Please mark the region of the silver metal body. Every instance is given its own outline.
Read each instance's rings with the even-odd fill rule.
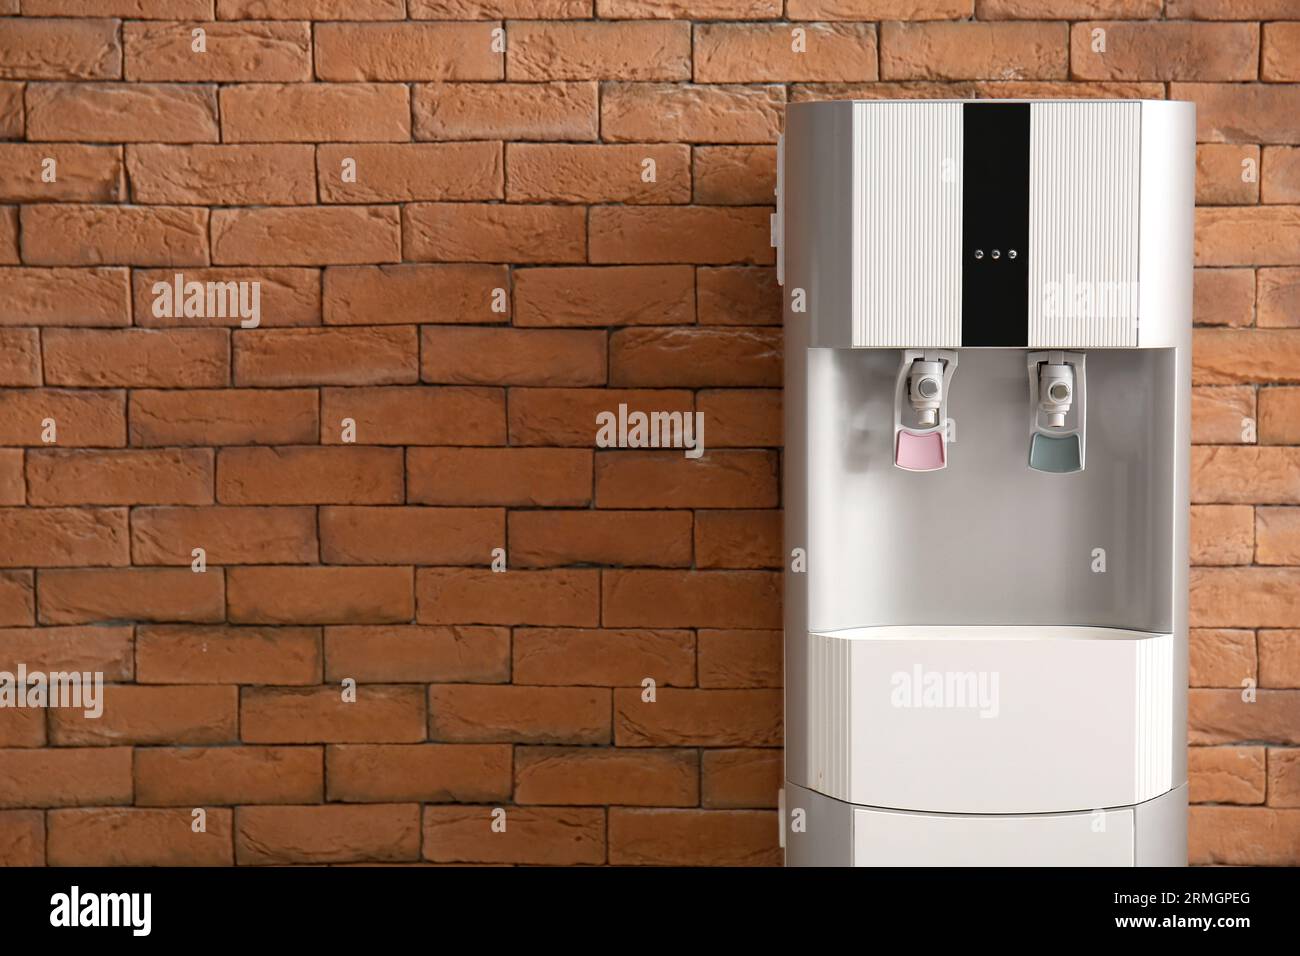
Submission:
[[[963,102],[840,102],[791,105],[781,146],[777,212],[772,226],[785,299],[785,783],[781,833],[788,865],[1182,865],[1186,862],[1187,536],[1195,109],[1189,103],[1109,100],[1030,103],[1025,343],[1016,347],[983,347],[964,335],[962,270],[978,267],[968,251],[974,223],[963,222]],[[1028,467],[1032,425],[1039,396],[1026,355],[1073,356],[1082,379],[1086,357],[1086,464],[1059,475]],[[925,473],[894,465],[901,358],[905,350],[952,350],[943,467]],[[1094,283],[1109,297],[1060,309],[1046,290]],[[1083,431],[1084,381],[1077,381],[1068,431]]]

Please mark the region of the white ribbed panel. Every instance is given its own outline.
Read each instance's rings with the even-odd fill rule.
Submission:
[[[848,792],[851,731],[852,727],[850,690],[852,674],[850,663],[852,642],[817,634],[808,634],[809,668],[808,679],[810,739],[808,777],[813,790],[844,800]]]
[[[1137,261],[1141,107],[1136,103],[1095,103],[1075,101],[1031,104],[1030,169],[1029,347],[1033,348],[1132,347],[1137,344]],[[1075,297],[1084,290],[1091,291],[1091,306]],[[1049,305],[1050,290],[1056,290],[1059,309]]]
[[[1136,749],[1135,783],[1138,803],[1156,797],[1172,788],[1173,700],[1173,636],[1167,634],[1137,642],[1136,677]]]
[[[962,107],[960,103],[855,102],[853,219],[856,266],[853,277],[854,347],[959,347],[961,322]]]

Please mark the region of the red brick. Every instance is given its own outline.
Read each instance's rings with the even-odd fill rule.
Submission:
[[[1293,82],[1300,81],[1300,69],[1296,62],[1300,54],[1300,23],[1267,23],[1262,25],[1263,37],[1262,55],[1259,62],[1260,78],[1267,81],[1280,82]]]
[[[595,0],[597,14],[602,17],[625,18],[755,19],[775,17],[781,14],[781,0]]]
[[[413,507],[329,507],[320,509],[321,561],[331,564],[381,564],[406,563],[428,565],[486,565],[490,562],[493,548],[504,547],[506,539],[504,509],[471,509]]]
[[[687,80],[691,74],[691,23],[682,21],[666,22],[543,22],[511,21],[508,27],[507,78],[513,81],[615,79],[624,81]]]
[[[1175,83],[1170,84],[1168,98],[1176,100],[1192,100],[1197,106],[1197,138],[1199,142],[1264,143],[1300,144],[1300,130],[1292,119],[1300,109],[1300,85],[1245,84],[1239,83]]]
[[[1188,752],[1189,798],[1192,803],[1263,804],[1265,795],[1265,749],[1261,747],[1234,747],[1191,747]]]
[[[326,388],[321,391],[322,428],[320,438],[323,444],[342,443],[342,424],[345,417],[354,420],[356,441],[378,445],[499,445],[505,441],[505,393],[503,389],[417,386],[386,388]]]
[[[1192,500],[1199,503],[1300,504],[1300,449],[1271,447],[1217,447],[1194,447],[1192,455]]]
[[[1116,18],[1151,19],[1160,17],[1163,0],[973,0],[976,14],[980,20],[1037,18],[1052,19],[1083,19],[1102,16]],[[965,12],[969,14],[972,0],[943,0],[937,5],[951,8],[947,16],[960,17],[964,15],[961,9],[964,2]],[[1175,6],[1180,0],[1170,0],[1169,7]],[[810,0],[792,0],[792,4],[806,2]],[[1176,15],[1170,10],[1170,19]]]
[[[130,681],[134,675],[134,645],[131,627],[88,626],[82,627],[0,628],[0,668],[13,674],[21,662],[31,671],[53,672],[57,671],[100,672],[106,681]]]
[[[1284,627],[1293,622],[1293,609],[1300,598],[1300,569],[1242,568],[1195,568],[1191,575],[1191,623],[1196,626],[1227,627]]]
[[[919,3],[915,0],[878,0],[872,4],[872,17],[881,20],[908,20],[959,19],[968,17],[973,13],[976,0],[925,0]],[[861,20],[863,11],[858,0],[786,0],[787,14],[792,20],[813,19],[844,20]],[[1021,8],[1033,4],[1033,0],[1002,0],[1014,4],[1017,16],[1047,16],[1051,14],[1023,13]],[[984,12],[989,0],[979,0],[981,8],[979,15],[980,19],[996,19],[996,11]],[[1053,9],[1070,6],[1071,0],[1050,0]],[[1159,14],[1158,0],[1139,0],[1147,4],[1158,3],[1152,16]],[[1082,0],[1087,8],[1098,0]],[[1116,0],[1116,2],[1132,4],[1133,0]],[[750,0],[751,6],[756,2],[761,4],[761,0]],[[995,6],[1000,0],[992,0]]]
[[[212,86],[192,85],[125,83],[50,83],[29,85],[27,92],[27,136],[33,140],[121,143],[139,142],[186,143],[219,141],[216,88]]]
[[[232,848],[232,809],[206,808],[205,831],[194,833],[191,807],[174,809],[102,808],[55,809],[47,815],[47,863],[52,866],[228,866],[234,862]]]
[[[423,813],[423,855],[426,860],[449,863],[514,863],[536,865],[593,865],[605,862],[605,810],[589,808],[536,808],[510,807],[505,809],[505,830],[499,832],[493,828],[493,807],[447,807],[425,806]]]
[[[1193,334],[1193,384],[1233,384],[1237,383],[1266,384],[1300,382],[1300,374],[1294,362],[1300,360],[1300,331],[1290,329],[1266,330],[1200,329]]]
[[[324,273],[324,322],[329,325],[418,324],[424,322],[482,324],[510,322],[510,313],[493,311],[494,290],[510,288],[506,266],[467,264],[401,264],[395,265],[328,267]]]
[[[510,563],[523,567],[544,567],[581,564],[664,567],[687,567],[691,562],[691,515],[687,512],[609,511],[515,511],[509,517]]]
[[[217,15],[223,19],[296,19],[333,20],[346,18],[353,20],[378,20],[401,19],[403,15],[403,0],[216,0]]]
[[[706,750],[702,752],[701,774],[702,806],[712,808],[775,808],[778,802],[777,795],[783,780],[782,751],[774,749],[735,749],[731,750]]]
[[[1266,328],[1300,327],[1300,269],[1259,269],[1258,274],[1258,326]]]
[[[1268,748],[1268,781],[1269,803],[1274,806],[1289,807],[1300,806],[1300,762],[1296,761],[1300,751],[1289,749]]]
[[[515,802],[522,804],[572,805],[613,804],[633,806],[696,806],[699,800],[699,754],[692,750],[623,750],[610,748],[522,747],[516,750],[515,785]]]
[[[783,440],[783,426],[781,392],[777,390],[720,389],[700,392],[698,397],[699,407],[707,424],[708,446],[713,447],[781,447]]]
[[[246,319],[238,314],[210,316],[159,315],[154,312],[166,304],[161,294],[153,291],[159,282],[174,288],[176,274],[181,274],[183,282],[216,283],[241,282],[258,283],[260,327],[321,325],[321,274],[318,268],[262,268],[222,267],[205,269],[186,269],[182,274],[174,270],[133,270],[135,324],[146,327],[174,327],[195,326],[204,328],[240,326]]]
[[[509,571],[497,572],[483,568],[420,568],[416,575],[417,621],[428,624],[463,624],[591,626],[598,622],[600,602],[598,572],[594,570]]]
[[[1245,678],[1255,679],[1257,672],[1255,632],[1249,630],[1192,628],[1189,633],[1189,684],[1193,687],[1239,687]]]
[[[46,741],[45,713],[39,709],[29,708],[0,710],[0,747],[40,747],[45,745]]]
[[[602,688],[435,684],[430,686],[428,698],[430,739],[472,743],[608,744],[610,740],[610,690]]]
[[[657,627],[695,626],[700,627],[780,627],[780,577],[777,573],[748,571],[608,570],[603,572],[602,624],[608,626]]]
[[[467,327],[423,326],[421,330],[421,379],[425,382],[476,385],[588,386],[605,384],[606,379],[606,334],[599,330],[528,329]]]
[[[693,149],[692,176],[694,187],[693,201],[698,204],[729,205],[763,205],[773,202],[776,177],[776,149],[768,146],[698,146]]]
[[[782,687],[783,642],[781,630],[723,630],[701,629],[698,633],[699,686],[719,688]]]
[[[152,687],[112,684],[103,688],[103,714],[98,718],[88,718],[81,710],[51,709],[48,718],[51,743],[60,746],[76,745],[153,744],[222,744],[234,741],[237,736],[237,688],[222,686],[196,686]]]
[[[1250,204],[1259,202],[1261,173],[1260,166],[1260,148],[1254,145],[1216,144],[1202,144],[1197,147],[1196,200],[1199,205]],[[1253,177],[1247,178],[1248,169],[1254,173]]]
[[[413,96],[414,135],[417,140],[523,139],[541,141],[570,140],[594,140],[598,138],[598,92],[596,82],[559,82],[555,83],[444,83],[415,86]]]
[[[318,628],[296,627],[267,628],[212,626],[142,626],[138,629],[136,645],[137,680],[143,684],[274,684],[287,685],[319,683],[322,669],[321,636]]]
[[[0,626],[27,626],[35,623],[35,603],[32,571],[0,571]]]
[[[0,139],[20,139],[24,137],[25,124],[23,100],[25,84],[16,82],[0,82]]]
[[[317,688],[244,687],[240,704],[240,735],[245,743],[281,744],[417,742],[425,739],[425,693],[422,687],[391,685],[363,685],[356,687],[356,701],[344,703],[340,685]]]
[[[138,806],[173,806],[192,807],[219,804],[307,803],[321,801],[323,793],[324,763],[321,749],[317,747],[237,747],[185,748],[151,747],[135,751],[135,800]]]
[[[407,454],[407,500],[413,503],[453,505],[583,506],[592,500],[592,451],[580,449],[475,448],[411,448]]]
[[[1300,565],[1300,508],[1285,508],[1261,507],[1255,510],[1256,563],[1263,565],[1280,565],[1293,566]]]
[[[54,419],[58,446],[65,447],[120,447],[126,444],[126,421],[125,392],[111,391],[41,389],[21,390],[14,389],[0,392],[0,444],[36,447],[44,447],[45,419]]]
[[[0,508],[0,566],[39,567],[70,567],[104,565],[125,565],[131,562],[127,535],[127,513],[125,509],[44,508],[38,509]]]
[[[1255,546],[1255,516],[1253,507],[1237,505],[1197,505],[1192,507],[1189,549],[1192,564],[1204,566],[1225,565],[1245,565],[1253,562]]]
[[[5,388],[40,385],[41,380],[40,342],[38,329],[10,329],[0,328],[0,386]]]
[[[694,80],[707,83],[821,82],[872,81],[879,77],[875,26],[869,23],[743,24],[704,23],[696,26],[694,33]],[[801,32],[796,41],[795,29]]]
[[[385,81],[500,80],[504,75],[504,57],[492,49],[494,23],[407,23],[398,24],[376,23],[320,23],[315,26],[315,57],[317,77],[322,80],[343,82]]]
[[[1239,327],[1255,324],[1255,271],[1249,268],[1223,269],[1194,269],[1194,322],[1198,325],[1210,325]]]
[[[507,628],[487,627],[450,627],[415,625],[381,626],[332,626],[325,629],[326,680],[337,681],[350,677],[360,682],[382,683],[416,680],[427,682],[504,682],[510,679],[510,632]]]
[[[1256,419],[1256,399],[1255,388],[1248,386],[1199,386],[1192,389],[1192,440],[1194,444],[1246,444],[1250,435],[1246,427]]]
[[[596,506],[603,508],[775,508],[778,498],[776,458],[773,453],[764,451],[712,451],[697,459],[686,459],[680,452],[619,450],[603,452],[595,457]]]
[[[1204,24],[1183,22],[1131,23],[1111,21],[1074,23],[1071,33],[1071,76],[1082,79],[1183,80],[1254,80],[1258,69],[1260,44],[1257,24]],[[1106,50],[1098,52],[1093,47],[1096,30],[1104,31]]]
[[[1300,630],[1261,630],[1259,634],[1259,684],[1265,687],[1294,689],[1300,687]]]
[[[703,325],[780,325],[782,321],[781,293],[776,281],[775,270],[770,268],[741,268],[735,267],[713,268],[701,267],[697,273],[699,321]]]
[[[24,473],[24,452],[19,449],[0,449],[0,505],[20,505],[26,502],[26,493]]]
[[[411,383],[418,379],[417,356],[418,346],[415,329],[406,327],[384,328],[341,328],[264,330],[242,330],[234,334],[234,376],[237,385],[293,386],[298,385],[371,385]]]
[[[312,265],[393,262],[401,258],[399,215],[396,208],[387,206],[307,206],[286,208],[218,209],[212,218],[212,256],[214,262],[246,265],[269,264]]]
[[[781,385],[781,334],[778,330],[763,328],[692,329],[682,328],[631,328],[615,331],[610,338],[610,384],[647,387],[721,385]]]
[[[1267,147],[1263,153],[1263,161],[1260,176],[1262,201],[1266,203],[1300,203],[1300,148],[1290,147]]]
[[[317,164],[322,202],[387,202],[504,199],[504,175],[501,143],[474,142],[442,144],[367,144],[323,145],[317,148]],[[352,160],[355,182],[344,182],[342,178],[344,160]]]
[[[881,24],[880,47],[880,79],[1066,79],[1069,61],[1069,27],[1063,23],[1026,22],[978,23],[906,23],[889,22]]]
[[[64,505],[204,504],[212,501],[213,473],[212,453],[209,449],[144,451],[140,450],[90,451],[34,450],[27,455],[28,498],[31,504]]]
[[[45,865],[45,836],[44,813],[36,810],[17,810],[13,811],[0,811],[0,867],[35,867]]]
[[[23,0],[23,13],[30,16],[87,16],[92,15],[166,20],[180,18],[201,20],[210,15],[212,10],[212,0]],[[230,0],[220,0],[223,5]]]
[[[729,866],[770,866],[779,864],[783,856],[778,844],[778,822],[772,812],[753,810],[634,809],[610,808],[609,851],[611,865],[633,865],[695,866],[703,864]]]
[[[415,615],[411,568],[407,567],[341,568],[319,567],[267,567],[234,567],[228,570],[228,617],[233,622],[285,624],[406,622]]]
[[[141,330],[51,329],[42,334],[46,384],[82,387],[218,387],[229,383],[229,334],[222,329],[184,330]]]
[[[126,79],[156,81],[274,82],[311,80],[312,27],[306,22],[204,23],[206,50],[198,54],[193,48],[192,24],[183,22],[128,22],[123,25]]]
[[[394,861],[418,859],[420,851],[420,807],[413,804],[353,806],[267,806],[241,807],[238,813],[235,840],[236,861],[240,864],[335,863],[361,861]]]
[[[1219,865],[1284,866],[1295,865],[1297,855],[1294,849],[1300,842],[1300,810],[1268,810],[1260,808],[1220,806],[1191,807],[1188,848],[1189,862],[1193,865]]]
[[[637,412],[688,415],[694,411],[694,394],[686,390],[647,389],[530,388],[511,390],[509,407],[509,434],[512,445],[552,445],[590,447],[600,429],[598,415],[603,413],[616,414],[620,405],[626,405],[629,415]]]
[[[589,17],[593,11],[593,0],[408,0],[407,6],[410,19],[497,19],[503,17],[525,16],[538,19],[563,19]]]
[[[1256,207],[1213,207],[1198,209],[1196,216],[1196,265],[1300,265],[1300,206],[1260,206]]]
[[[690,202],[690,149],[683,145],[644,144],[640,145],[595,145],[518,143],[506,148],[507,197],[513,202],[617,202],[650,204]],[[654,178],[648,181],[644,178],[652,167]]]
[[[415,744],[411,745],[337,745],[326,748],[326,760],[329,801],[349,802],[417,801],[422,803],[445,802],[471,803],[510,799],[512,748],[506,745]]]
[[[86,266],[117,264],[144,266],[202,266],[208,263],[208,210],[199,208],[174,206],[120,206],[85,204],[42,204],[22,207],[21,216],[23,262],[29,265]]]
[[[779,746],[781,742],[782,696],[780,690],[709,690],[660,688],[653,702],[643,701],[640,688],[614,690],[615,743],[619,746],[641,747],[646,746]]]
[[[291,205],[315,202],[316,189],[312,147],[305,145],[148,145],[127,146],[126,163],[130,176],[133,200],[140,203],[238,205]]]
[[[522,326],[590,326],[691,324],[695,317],[695,285],[693,268],[685,265],[653,265],[649,266],[570,267],[521,269],[514,272],[515,324]]]
[[[218,458],[217,497],[222,504],[348,504],[357,503],[396,504],[402,500],[402,456],[400,450],[359,447],[334,448],[290,447],[286,448],[240,448],[223,450]]]
[[[597,206],[590,211],[590,259],[594,263],[683,262],[705,264],[741,263],[771,263],[774,257],[770,243],[770,210],[760,207],[671,207]]]
[[[308,390],[213,389],[197,391],[159,390],[134,390],[130,397],[131,444],[140,446],[195,445],[289,444],[316,441],[319,435],[317,392]]]
[[[516,205],[457,203],[418,203],[404,206],[402,229],[402,248],[405,258],[426,261],[513,262],[582,262],[586,256],[586,211],[579,207],[555,205]]]
[[[601,97],[601,137],[606,141],[711,143],[774,143],[779,135],[785,104],[785,89],[779,85],[740,86],[639,83],[609,83],[604,86]]]
[[[61,748],[0,750],[0,807],[53,807],[130,804],[133,798],[131,747],[97,748]]]
[[[0,144],[0,202],[57,201],[113,202],[125,199],[122,154],[120,147],[46,144]],[[45,182],[42,178],[47,160],[54,160],[55,182]]]
[[[117,36],[118,22],[108,19],[6,19],[0,20],[0,78],[43,80],[90,80],[119,78],[122,74],[122,49]]]
[[[261,142],[347,142],[358,141],[389,142],[410,140],[411,116],[408,87],[400,84],[338,83],[293,83],[289,84],[246,84],[221,87],[220,108],[223,141],[234,143]]]
[[[670,630],[550,628],[520,627],[514,631],[512,676],[515,684],[612,686],[641,687],[643,679],[653,678],[658,686],[692,686],[695,681],[695,640],[689,630]]]
[[[225,610],[223,578],[221,572],[197,574],[187,569],[122,568],[118,569],[77,569],[40,571],[39,616],[42,624],[76,624],[128,620],[151,621],[219,621]]]
[[[1294,745],[1300,742],[1300,690],[1259,690],[1255,700],[1245,702],[1239,686],[1234,689],[1193,689],[1189,691],[1189,741],[1194,744],[1221,744],[1241,741],[1264,742]]]

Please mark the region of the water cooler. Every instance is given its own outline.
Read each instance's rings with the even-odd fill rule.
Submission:
[[[1192,104],[1156,101],[977,101],[828,101],[790,105],[781,143],[773,237],[785,305],[785,782],[780,800],[787,865],[1182,865],[1186,863],[1187,547],[1195,117]]]

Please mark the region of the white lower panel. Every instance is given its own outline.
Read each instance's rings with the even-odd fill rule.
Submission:
[[[1092,813],[1046,814],[1030,816],[992,815],[922,814],[857,807],[853,811],[854,866],[1133,866],[1135,845],[1133,809],[1129,808]]]
[[[1101,627],[878,627],[810,634],[807,779],[813,787],[836,799],[858,805],[940,813],[1039,814],[1130,806],[1150,799],[1174,787],[1174,636]]]

